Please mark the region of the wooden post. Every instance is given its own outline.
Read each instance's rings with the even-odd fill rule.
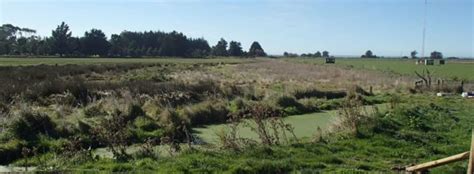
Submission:
[[[474,174],[474,168],[473,170],[474,164],[474,129],[472,129],[472,137],[471,141],[470,156],[468,166],[467,174]]]
[[[463,153],[462,153],[434,161],[428,162],[421,164],[409,167],[406,168],[406,171],[409,172],[422,172],[432,168],[450,163],[459,161],[464,160],[469,158],[469,153],[471,152],[465,152]]]

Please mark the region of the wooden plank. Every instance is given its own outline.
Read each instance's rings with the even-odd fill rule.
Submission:
[[[470,156],[468,166],[467,174],[474,174],[474,168],[473,170],[474,164],[474,158],[473,160],[474,156],[474,128],[472,131],[471,147],[470,152]]]
[[[411,172],[423,171],[428,169],[454,162],[462,160],[468,159],[470,155],[470,152],[468,151],[463,153],[462,153],[448,157],[441,159],[429,162],[424,163],[406,168],[406,171]]]

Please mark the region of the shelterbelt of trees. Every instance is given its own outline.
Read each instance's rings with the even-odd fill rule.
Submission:
[[[210,47],[207,40],[203,38],[191,38],[186,36],[182,33],[174,31],[170,32],[154,31],[136,32],[124,31],[119,34],[113,34],[109,40],[100,29],[92,29],[84,33],[83,37],[73,37],[71,31],[66,23],[62,22],[57,28],[53,30],[51,37],[43,37],[37,36],[35,30],[27,28],[23,28],[9,24],[3,24],[0,28],[0,55],[39,56],[81,57],[90,57],[94,56],[107,57],[142,57],[147,56],[151,57],[155,56],[172,57],[190,57],[225,56],[254,57],[267,56],[261,45],[257,41],[253,42],[248,52],[243,50],[240,42],[234,41],[228,42],[222,38],[215,46]]]

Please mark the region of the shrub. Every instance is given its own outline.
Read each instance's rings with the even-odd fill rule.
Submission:
[[[179,113],[172,109],[171,109],[166,108],[161,114],[160,112],[159,120],[158,122],[160,127],[163,128],[164,132],[164,136],[170,138],[172,142],[173,141],[177,140],[178,141],[183,140],[186,136],[184,131],[183,130],[183,126],[187,126],[187,125],[186,121],[181,118],[179,114]]]
[[[306,110],[303,105],[298,102],[295,98],[288,96],[281,96],[276,99],[276,104],[280,107],[282,108],[286,115],[295,115],[300,114],[305,112]]]
[[[358,97],[351,95],[342,103],[342,107],[339,109],[338,113],[341,119],[341,126],[346,129],[350,132],[352,133],[352,135],[360,137],[364,133],[360,130],[365,130],[366,126],[371,118],[369,116],[363,113],[362,108],[362,102]]]
[[[310,112],[316,112],[320,110],[320,102],[318,102],[318,100],[307,98],[302,99],[298,100],[299,104],[300,102],[301,104],[305,109],[305,111]]]
[[[9,112],[9,108],[8,105],[0,101],[0,116],[3,114],[5,114]]]
[[[246,108],[246,104],[242,98],[239,97],[235,99],[230,102],[229,111],[229,112],[234,113],[236,113]]]
[[[117,110],[110,118],[101,120],[100,124],[94,128],[94,136],[104,145],[111,151],[115,159],[119,161],[124,161],[129,159],[129,154],[127,154],[126,149],[129,142],[131,136],[128,125],[129,123],[129,116]]]
[[[82,120],[79,120],[77,126],[77,128],[81,134],[86,135],[90,134],[92,129],[92,126],[90,125],[86,122]]]
[[[55,123],[51,121],[50,117],[48,115],[41,113],[36,113],[29,111],[22,111],[18,117],[18,118],[14,119],[9,126],[14,136],[21,139],[26,140],[32,140],[36,139],[38,134],[44,134],[50,136],[56,135]]]
[[[335,99],[340,98],[344,98],[347,94],[346,92],[342,91],[320,91],[316,89],[306,89],[302,90],[298,90],[294,92],[293,93],[296,99],[309,98],[315,97],[318,98]]]
[[[35,101],[43,97],[48,97],[54,94],[70,94],[71,96],[64,95],[64,97],[60,97],[58,101],[67,100],[69,104],[78,105],[86,105],[89,101],[90,97],[89,96],[89,90],[85,83],[83,79],[79,78],[74,78],[69,80],[57,79],[52,79],[41,81],[34,85],[24,85],[27,86],[25,97],[31,101]],[[70,101],[72,96],[74,100],[72,104]]]
[[[27,143],[26,141],[16,139],[12,139],[8,141],[8,142],[0,144],[0,156],[1,156],[0,160],[0,164],[7,164],[11,162],[16,159],[20,158],[22,156],[21,152],[23,147],[26,147]]]
[[[58,137],[66,137],[71,136],[77,133],[78,133],[78,131],[77,126],[73,123],[66,121],[58,121],[56,127],[56,132]]]
[[[163,131],[158,125],[155,121],[147,117],[137,117],[139,118],[135,119],[133,124],[136,128],[132,131],[135,137],[137,142],[143,142],[149,139],[158,139],[162,137],[164,133]]]
[[[373,95],[372,93],[368,92],[361,87],[357,85],[354,85],[351,90],[357,94],[363,95],[365,96],[369,96]]]
[[[151,131],[155,130],[159,128],[158,124],[154,121],[147,117],[138,117],[138,118],[134,120],[134,126],[142,130],[147,131]]]
[[[212,102],[205,102],[201,103],[188,107],[186,107],[182,112],[185,119],[189,120],[190,124],[194,126],[208,124],[219,123],[223,123],[227,120],[227,116],[229,113],[229,111],[226,106],[223,102],[216,101]]]
[[[278,98],[277,97],[276,103],[277,101],[278,106],[283,107],[283,108],[288,107],[300,105],[301,104],[297,102],[295,98],[287,96],[282,96]]]
[[[84,114],[86,117],[90,117],[101,116],[107,115],[107,114],[103,109],[101,104],[99,103],[88,104],[84,109]]]
[[[139,105],[135,103],[134,103],[130,104],[130,105],[128,109],[128,119],[133,120],[140,116],[145,116],[145,113]]]

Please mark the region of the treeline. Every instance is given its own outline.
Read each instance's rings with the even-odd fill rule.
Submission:
[[[319,51],[317,51],[317,52],[313,54],[314,53],[304,53],[300,55],[296,54],[298,53],[294,53],[284,52],[283,55],[285,57],[330,57],[329,52],[327,51],[323,51],[322,53]]]
[[[334,56],[330,56],[328,51],[323,51],[322,53],[318,51],[317,52],[313,54],[311,53],[304,53],[300,55],[296,53],[284,52],[283,55],[285,57],[313,57],[317,58],[324,57],[324,58],[328,57],[332,57]],[[443,59],[443,55],[442,53],[437,51],[432,51],[429,57],[421,57],[424,58],[439,59]],[[376,55],[370,50],[367,50],[364,54],[359,57],[363,58],[383,58]],[[410,53],[411,58],[415,59],[420,58],[416,55],[419,53],[415,50],[411,52]],[[456,59],[456,57],[450,57],[447,59]],[[402,56],[402,58],[408,58],[408,56]]]
[[[0,27],[0,55],[40,56],[80,57],[91,57],[95,56],[106,57],[192,57],[199,58],[211,56],[227,56],[252,57],[267,56],[261,45],[257,42],[253,42],[248,52],[244,51],[240,42],[232,41],[228,44],[223,38],[214,46],[210,47],[208,41],[203,38],[191,38],[186,36],[182,33],[174,31],[172,32],[152,31],[138,32],[124,31],[119,34],[113,34],[109,40],[100,29],[92,29],[84,33],[83,37],[73,37],[71,31],[66,23],[62,22],[52,33],[51,37],[40,37],[35,35],[36,31],[32,29],[19,27],[9,24],[5,24]]]

